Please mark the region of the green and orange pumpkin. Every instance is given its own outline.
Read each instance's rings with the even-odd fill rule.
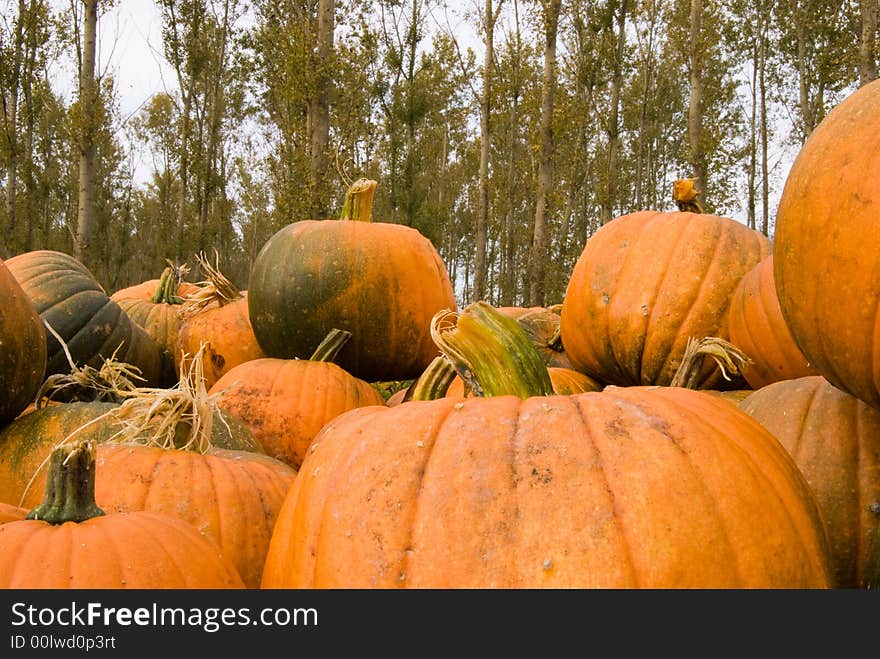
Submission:
[[[371,221],[371,205],[376,182],[362,179],[351,187],[340,220],[300,220],[281,229],[268,240],[254,260],[249,283],[249,312],[255,335],[269,357],[307,359],[333,327],[353,334],[336,361],[347,372],[368,382],[415,379],[438,353],[429,336],[430,319],[438,310],[457,307],[446,267],[431,242],[415,229],[402,225]]]

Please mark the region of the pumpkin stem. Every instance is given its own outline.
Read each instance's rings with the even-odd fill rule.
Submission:
[[[309,361],[333,362],[352,335],[350,331],[333,328],[324,339],[317,347],[310,357]]]
[[[431,323],[431,333],[433,340],[475,396],[515,395],[523,399],[533,396],[553,395],[553,390],[547,367],[519,323],[485,302],[479,301],[469,305],[460,313],[447,310],[436,313]]]
[[[215,266],[211,264],[203,253],[195,256],[201,269],[208,276],[206,280],[199,282],[200,289],[183,298],[183,304],[179,313],[182,319],[186,319],[200,312],[214,302],[221,307],[241,299],[243,295],[219,269],[219,256],[215,251]]]
[[[373,198],[377,182],[369,179],[361,178],[354,182],[347,191],[340,219],[365,222],[370,222],[371,220]]]
[[[742,366],[752,361],[743,351],[728,341],[715,337],[705,337],[699,341],[692,336],[688,341],[682,360],[671,381],[669,386],[697,389],[702,369],[707,356],[715,360],[722,373],[723,377],[729,381],[734,376],[740,375]]]
[[[106,514],[97,505],[95,499],[95,443],[90,440],[82,440],[75,443],[54,449],[51,454],[47,477],[45,496],[43,502],[28,513],[25,519],[42,520],[54,525],[70,522],[78,523]]]
[[[177,294],[181,283],[188,269],[187,265],[176,266],[168,260],[169,266],[164,269],[160,277],[156,292],[152,297],[150,301],[156,304],[164,303],[177,305],[182,303],[181,297]]]
[[[218,397],[222,392],[208,393],[205,386],[204,371],[204,359],[205,343],[188,362],[188,370],[181,374],[179,382],[171,389],[139,388],[129,394],[125,401],[109,412],[122,428],[106,441],[116,443],[138,443],[170,449],[190,450],[205,454],[212,446],[211,437]],[[220,420],[226,423],[220,414]]]
[[[677,179],[673,184],[673,199],[678,207],[679,211],[686,212],[701,213],[705,212],[702,204],[698,197],[702,193],[696,187],[697,178]]]
[[[404,397],[403,401],[418,400],[435,400],[443,397],[456,376],[456,371],[451,362],[442,355],[438,355],[408,389]]]

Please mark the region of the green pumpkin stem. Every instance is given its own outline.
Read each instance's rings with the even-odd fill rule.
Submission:
[[[371,222],[373,197],[377,183],[375,180],[361,178],[354,182],[347,191],[340,219],[365,222]]]
[[[309,359],[310,361],[333,362],[352,335],[350,331],[333,328],[324,339],[317,347]]]
[[[444,396],[456,375],[456,371],[450,361],[441,355],[435,357],[419,377],[408,389],[404,397],[404,401],[417,400],[435,400]]]
[[[533,396],[545,396],[554,394],[549,373],[541,357],[518,322],[485,302],[479,301],[468,305],[462,312],[442,311],[435,315],[431,324],[431,333],[435,343],[476,396],[515,395],[523,399]]]
[[[151,302],[157,304],[172,304],[177,305],[182,303],[182,299],[178,294],[179,287],[187,270],[186,264],[178,267],[169,262],[169,266],[164,269],[160,277],[156,292],[150,299]]]
[[[106,514],[97,505],[95,499],[95,444],[90,440],[84,440],[54,449],[50,457],[44,501],[28,513],[26,518],[32,520],[42,520],[54,525],[70,522],[78,523]]]
[[[693,389],[698,389],[706,357],[711,357],[721,370],[723,377],[729,381],[732,377],[740,375],[742,366],[752,361],[743,351],[728,341],[715,337],[705,337],[699,340],[690,337],[681,361],[671,381],[669,386]]]

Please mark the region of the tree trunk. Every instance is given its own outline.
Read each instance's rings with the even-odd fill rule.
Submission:
[[[691,0],[690,7],[689,32],[689,75],[690,87],[688,117],[689,158],[692,169],[692,176],[697,179],[697,187],[702,191],[704,202],[708,187],[707,174],[705,166],[705,156],[702,141],[702,53],[701,43],[702,0]]]
[[[612,219],[619,177],[617,173],[620,142],[619,132],[620,95],[623,82],[622,71],[626,40],[626,20],[627,4],[626,0],[621,0],[618,7],[616,44],[613,65],[613,72],[609,115],[607,127],[608,141],[608,153],[605,183],[600,209],[600,222],[603,226]]]
[[[767,47],[767,21],[762,19],[759,23],[759,83],[760,105],[761,127],[760,131],[761,147],[762,204],[762,212],[761,231],[765,236],[769,236],[769,183],[768,150],[769,132],[767,110],[766,69]]]
[[[330,217],[330,200],[328,174],[328,154],[330,123],[330,90],[332,83],[332,72],[333,48],[335,25],[335,0],[318,0],[317,11],[316,86],[314,97],[311,102],[312,114],[310,125],[310,160],[311,216],[317,218]]]
[[[529,272],[529,306],[543,306],[544,302],[546,261],[547,257],[547,198],[553,182],[552,156],[554,151],[552,125],[556,76],[556,44],[561,0],[546,0],[542,2],[545,42],[541,102],[540,133],[540,155],[535,216]]]
[[[757,159],[758,142],[757,131],[758,91],[758,73],[760,57],[760,36],[761,12],[760,8],[755,12],[756,24],[756,31],[752,48],[751,102],[751,108],[749,130],[749,153],[747,191],[747,226],[752,229],[756,229]]]
[[[84,6],[83,48],[80,75],[80,115],[78,210],[77,232],[73,256],[88,267],[90,258],[89,251],[95,223],[95,207],[94,203],[95,185],[95,148],[94,139],[97,104],[97,81],[95,75],[95,62],[98,1],[94,0],[83,0]]]
[[[473,301],[483,300],[486,293],[487,275],[487,233],[489,200],[488,181],[490,142],[490,128],[489,121],[491,109],[491,86],[494,75],[494,28],[497,16],[493,8],[492,0],[485,0],[484,14],[485,38],[485,49],[481,98],[479,183],[478,208],[475,225],[475,244]]]
[[[514,0],[514,46],[511,96],[508,123],[508,159],[506,205],[504,224],[503,272],[500,303],[504,306],[514,306],[517,292],[517,279],[516,256],[517,252],[516,227],[516,165],[519,138],[518,134],[519,108],[519,101],[521,94],[520,66],[521,62],[521,36],[518,5],[518,1]]]
[[[859,44],[859,85],[863,86],[877,78],[876,41],[878,14],[878,0],[860,0],[861,12],[861,36]]]
[[[26,5],[24,0],[19,0],[14,39],[13,59],[8,89],[3,89],[2,99],[4,112],[4,129],[8,149],[6,173],[6,200],[7,224],[3,232],[3,243],[8,247],[0,256],[10,257],[16,249],[15,238],[17,228],[16,201],[18,162],[18,112],[19,92],[23,46],[23,31],[26,13]]]

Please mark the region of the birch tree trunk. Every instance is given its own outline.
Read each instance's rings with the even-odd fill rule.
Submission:
[[[94,204],[95,184],[95,151],[94,138],[97,103],[97,81],[95,75],[96,34],[97,26],[97,0],[84,0],[83,44],[79,92],[80,105],[79,164],[78,207],[77,232],[74,247],[74,257],[88,267],[90,245],[95,223],[95,208]]]

